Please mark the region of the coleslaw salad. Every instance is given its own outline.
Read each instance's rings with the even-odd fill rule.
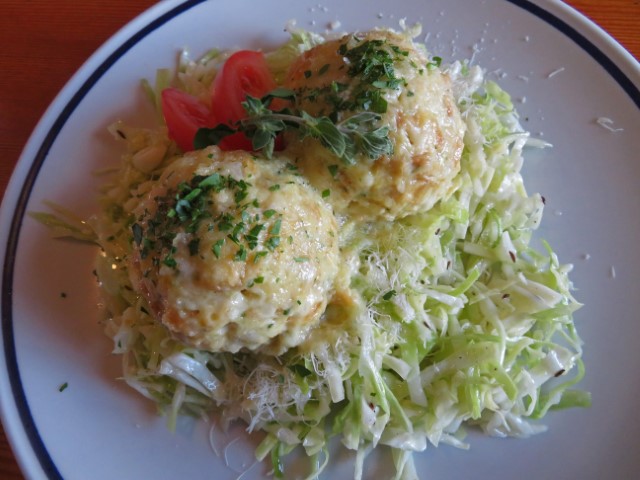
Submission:
[[[248,430],[267,433],[255,454],[258,460],[270,458],[276,478],[284,476],[283,457],[300,446],[310,458],[309,478],[318,477],[329,460],[327,441],[337,435],[346,447],[357,452],[354,478],[361,478],[366,455],[378,445],[391,446],[398,478],[418,478],[411,455],[442,443],[466,449],[465,427],[479,428],[489,435],[525,437],[545,430],[537,421],[552,409],[589,405],[589,394],[572,389],[584,374],[581,343],[572,316],[581,305],[571,296],[570,265],[562,265],[549,244],[534,247],[533,234],[543,218],[544,200],[539,194],[527,194],[521,172],[525,149],[549,146],[523,130],[509,96],[478,67],[458,61],[445,67],[453,81],[454,93],[466,125],[461,169],[451,194],[427,212],[396,221],[371,224],[365,229],[346,224],[341,236],[343,254],[350,267],[350,284],[360,300],[344,309],[326,314],[346,319],[339,331],[326,324],[326,333],[309,348],[297,348],[277,357],[249,352],[213,353],[189,348],[174,339],[154,320],[144,299],[133,292],[123,261],[130,247],[132,187],[161,171],[178,152],[162,128],[148,130],[117,123],[111,131],[124,141],[128,152],[101,194],[103,211],[88,224],[69,220],[68,212],[59,209],[56,216],[36,214],[63,234],[96,241],[102,247],[96,268],[107,309],[106,332],[114,340],[114,352],[122,355],[124,380],[137,391],[156,402],[173,429],[180,413],[204,416],[215,410],[227,421],[245,420]],[[160,69],[154,85],[144,81],[146,91],[159,109],[159,93],[173,83],[191,95],[203,97],[228,53],[214,50],[195,62],[183,54],[176,76],[166,69]],[[293,58],[324,39],[296,30],[287,45],[265,55],[275,79],[281,78]]]

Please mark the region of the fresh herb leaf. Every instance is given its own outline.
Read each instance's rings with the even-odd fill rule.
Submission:
[[[219,124],[212,128],[202,128],[198,129],[194,138],[193,145],[195,150],[203,149],[211,145],[218,145],[222,139],[232,134],[236,133],[236,130],[224,124]]]
[[[256,252],[253,262],[257,264],[259,260],[268,254],[268,252],[266,251],[258,251],[260,252]]]
[[[389,131],[387,127],[381,127],[373,131],[363,133],[357,132],[357,140],[359,148],[363,151],[372,159],[376,159],[384,155],[390,155],[392,152],[392,148],[388,136]]]
[[[263,102],[266,101],[270,102],[271,100],[276,98],[291,101],[295,101],[296,96],[294,91],[283,87],[277,87],[277,88],[267,93],[263,98]]]
[[[212,251],[216,258],[220,258],[222,246],[224,245],[224,239],[220,239],[216,241],[212,247]]]
[[[244,246],[240,246],[234,257],[235,262],[236,261],[245,261],[247,257],[247,252]]]
[[[273,223],[275,224],[271,227],[270,234],[273,235],[279,235],[281,230],[281,219],[279,218]]]
[[[204,148],[210,145],[216,145],[228,135],[242,131],[252,142],[252,148],[256,151],[262,151],[268,159],[272,156],[277,136],[282,132],[291,130],[300,132],[301,136],[310,136],[320,141],[322,145],[347,164],[354,164],[356,154],[363,154],[370,158],[378,158],[377,153],[381,151],[388,153],[392,151],[391,141],[386,138],[384,148],[370,148],[371,142],[363,141],[359,138],[371,134],[377,138],[376,130],[380,128],[377,124],[381,118],[378,114],[386,112],[387,104],[379,90],[363,90],[356,100],[357,106],[366,111],[349,117],[346,121],[337,123],[329,117],[314,117],[302,110],[297,111],[286,108],[275,112],[268,108],[274,98],[295,101],[295,94],[290,90],[278,88],[259,99],[248,95],[242,105],[247,113],[247,118],[241,120],[230,127],[222,124],[212,128],[200,128],[193,143],[196,148]],[[187,204],[181,204],[180,208],[184,211]],[[174,215],[181,215],[177,207]]]
[[[382,298],[383,300],[387,301],[389,300],[397,294],[396,290],[394,290],[392,289],[384,294]]]
[[[206,188],[210,187],[217,192],[221,191],[225,184],[224,179],[219,173],[215,173],[205,178],[198,184],[199,188]]]
[[[441,66],[442,60],[442,58],[438,56],[434,56],[431,60],[426,66],[428,70],[432,70]]]
[[[198,254],[199,250],[200,239],[198,238],[193,238],[188,244],[188,249],[191,256],[194,256]]]
[[[245,236],[248,245],[251,250],[255,249],[258,245],[260,232],[264,229],[264,224],[257,224],[251,228],[251,229]]]
[[[280,244],[280,237],[278,236],[272,236],[265,242],[265,246],[271,251],[275,250]]]
[[[176,268],[177,264],[176,260],[175,260],[171,254],[168,254],[163,260],[164,265],[165,265],[171,268]]]

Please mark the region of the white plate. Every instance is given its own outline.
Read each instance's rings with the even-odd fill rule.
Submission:
[[[231,2],[165,2],[149,10],[120,31],[89,60],[59,95],[31,137],[7,190],[1,212],[0,243],[5,248],[2,283],[2,353],[0,364],[0,395],[3,423],[26,476],[36,479],[237,478],[237,474],[210,450],[207,424],[186,422],[172,435],[150,404],[117,380],[120,359],[110,356],[110,345],[97,323],[96,296],[92,273],[94,249],[71,242],[50,241],[47,231],[24,214],[42,208],[45,198],[73,208],[82,216],[95,211],[94,194],[97,183],[91,172],[117,160],[118,150],[104,130],[113,119],[152,123],[152,116],[138,87],[140,78],[153,78],[156,67],[173,67],[180,48],[188,47],[196,57],[210,47],[265,47],[285,40],[284,23],[294,17],[302,27],[320,30],[339,20],[339,30],[365,29],[380,25],[397,27],[399,18],[422,22],[430,50],[448,59],[472,57],[515,96],[525,126],[554,144],[556,148],[527,156],[525,174],[529,191],[539,191],[547,198],[547,214],[539,234],[554,245],[562,261],[576,263],[573,275],[577,297],[587,305],[575,317],[586,347],[587,376],[581,386],[593,393],[593,408],[554,413],[547,416],[548,432],[527,440],[503,440],[472,436],[470,452],[447,447],[431,448],[415,457],[422,476],[429,479],[488,478],[630,478],[640,470],[640,456],[633,453],[640,431],[639,321],[640,241],[640,134],[640,68],[635,60],[597,27],[559,2],[514,0],[409,0],[404,2],[323,0],[321,4],[296,0],[235,0]],[[350,478],[348,455],[337,454],[325,478]],[[241,438],[229,448],[251,456],[251,440]],[[384,456],[371,460],[368,479],[384,477],[371,472],[390,461]],[[611,132],[596,123],[598,117],[609,117],[621,131]],[[265,467],[250,471],[256,478],[266,474]],[[69,388],[59,393],[59,386],[66,382]]]

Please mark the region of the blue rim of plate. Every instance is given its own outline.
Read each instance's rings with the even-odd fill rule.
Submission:
[[[49,129],[32,162],[19,195],[11,223],[4,261],[2,279],[2,328],[4,353],[10,385],[22,425],[32,448],[47,478],[51,480],[63,480],[40,435],[30,411],[19,373],[13,331],[13,277],[19,236],[28,201],[39,172],[50,150],[63,126],[86,95],[106,72],[127,52],[145,37],[166,23],[206,0],[189,0],[175,7],[153,20],[133,34],[110,54],[89,76],[64,107]],[[601,65],[629,96],[636,106],[640,108],[640,90],[634,83],[607,55],[576,29],[543,8],[527,0],[504,0],[527,11],[566,35]]]

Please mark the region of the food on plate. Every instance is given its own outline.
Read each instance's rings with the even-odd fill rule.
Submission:
[[[128,268],[134,290],[144,296],[153,315],[176,337],[189,346],[214,352],[223,351],[235,352],[243,348],[278,353],[302,343],[310,329],[318,323],[332,292],[339,261],[336,219],[319,194],[306,183],[291,164],[274,158],[268,161],[258,159],[244,151],[223,152],[215,146],[173,159],[159,176],[140,184],[133,193],[138,200],[133,211],[134,246],[128,257]]]
[[[524,130],[508,94],[467,61],[444,64],[413,40],[418,31],[375,30],[329,39],[303,31],[291,31],[291,39],[277,50],[261,53],[211,51],[198,61],[182,55],[177,76],[160,69],[155,85],[145,84],[166,125],[146,129],[117,122],[110,129],[127,148],[121,162],[101,193],[101,211],[89,222],[94,232],[69,224],[69,233],[96,241],[101,247],[96,270],[106,310],[105,327],[123,361],[123,377],[128,384],[156,402],[174,429],[178,415],[219,413],[226,423],[238,419],[266,435],[255,452],[260,461],[270,456],[274,476],[284,477],[282,457],[298,446],[311,458],[310,477],[319,476],[329,461],[328,439],[337,435],[346,448],[356,451],[354,478],[361,478],[366,455],[377,446],[391,447],[398,478],[417,477],[411,454],[443,443],[466,448],[465,428],[472,425],[490,435],[524,437],[545,430],[537,421],[550,410],[589,404],[589,395],[572,388],[584,375],[581,343],[572,317],[580,305],[572,296],[569,272],[546,242],[535,248],[532,236],[542,219],[544,204],[541,194],[528,194],[520,171],[525,148],[547,146]],[[48,216],[38,217],[59,229],[65,224]]]
[[[359,34],[352,34],[320,44],[306,51],[293,62],[285,79],[285,86],[295,91],[300,109],[314,116],[327,116],[337,122],[342,122],[360,112],[371,112],[379,114],[393,146],[392,153],[374,159],[360,153],[352,162],[342,162],[315,139],[308,137],[289,146],[289,151],[306,177],[320,190],[331,189],[330,202],[338,212],[364,219],[384,218],[389,220],[428,210],[451,190],[453,179],[458,172],[465,128],[453,95],[449,76],[437,67],[437,60],[432,60],[406,36],[386,30],[376,30]]]

